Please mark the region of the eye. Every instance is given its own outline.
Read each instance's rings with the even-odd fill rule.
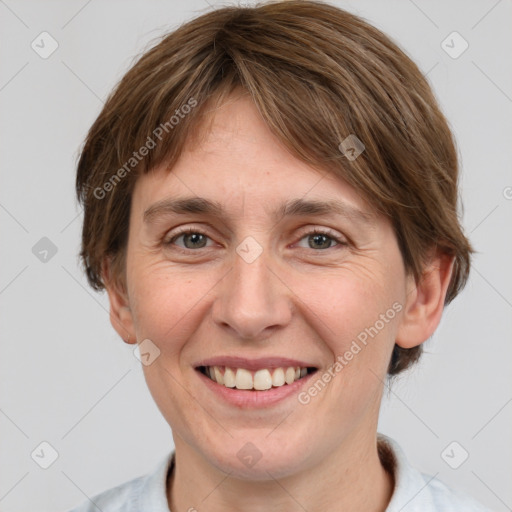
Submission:
[[[183,229],[169,238],[164,240],[163,245],[170,246],[176,245],[178,249],[187,250],[201,249],[209,247],[208,242],[210,239],[207,235],[196,228],[191,227]],[[322,250],[329,249],[337,245],[344,246],[349,244],[331,231],[315,229],[301,236],[300,241],[307,240],[308,246],[302,248],[318,250]],[[182,238],[182,244],[175,243]]]
[[[332,242],[335,242],[335,245],[347,245],[347,242],[341,239],[329,231],[315,229],[315,230],[309,232],[302,236],[301,241],[305,239],[308,241],[308,247],[306,248],[323,250],[333,247]]]
[[[164,241],[164,245],[173,245],[178,239],[183,239],[183,246],[178,244],[178,248],[188,249],[192,250],[205,248],[209,237],[205,234],[196,229],[192,228],[187,228],[174,235],[169,239]]]

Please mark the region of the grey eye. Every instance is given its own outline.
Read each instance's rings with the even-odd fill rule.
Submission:
[[[201,233],[197,233],[193,232],[194,233],[185,233],[176,238],[183,238],[184,242],[184,246],[188,249],[202,248],[206,246],[207,241],[207,237]]]

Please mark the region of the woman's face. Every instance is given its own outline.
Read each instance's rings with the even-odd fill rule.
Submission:
[[[134,336],[142,345],[145,379],[158,406],[171,427],[177,448],[184,445],[223,471],[253,479],[284,476],[314,467],[346,447],[374,438],[383,383],[410,285],[390,222],[374,212],[348,184],[328,173],[320,173],[289,154],[271,134],[249,99],[242,96],[231,100],[218,109],[210,132],[198,144],[190,145],[170,172],[162,168],[139,178],[133,194],[127,255],[127,293]],[[226,384],[220,384],[203,373],[204,367],[223,378]],[[296,367],[315,369],[296,381]],[[261,390],[232,388],[233,383],[240,387],[273,387]],[[329,203],[315,209],[311,203]]]

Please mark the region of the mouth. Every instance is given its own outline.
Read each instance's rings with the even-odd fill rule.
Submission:
[[[195,368],[202,374],[215,383],[226,388],[248,391],[267,391],[272,389],[290,386],[296,382],[299,381],[316,372],[318,368],[311,366],[283,366],[266,368],[252,369],[241,367],[235,367],[212,365],[210,366],[202,365]]]

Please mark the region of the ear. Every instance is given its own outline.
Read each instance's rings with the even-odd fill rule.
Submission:
[[[133,321],[133,316],[130,307],[129,299],[126,290],[125,279],[117,275],[113,271],[111,258],[105,258],[102,265],[102,278],[109,298],[110,306],[110,320],[112,325],[121,338],[127,343],[132,344],[137,343]]]
[[[454,257],[436,250],[417,283],[411,275],[408,281],[408,290],[405,308],[397,334],[395,343],[400,347],[408,349],[419,345],[428,339],[439,325],[444,307],[447,290],[452,276]]]

